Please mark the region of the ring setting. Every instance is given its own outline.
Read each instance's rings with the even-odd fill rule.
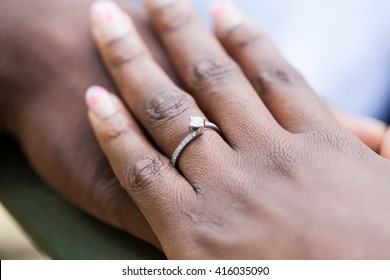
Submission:
[[[203,117],[195,116],[191,116],[189,119],[189,133],[179,144],[175,150],[171,158],[171,162],[173,166],[175,166],[180,155],[188,144],[189,144],[198,137],[200,136],[205,128],[209,128],[214,130],[218,132],[220,132],[219,127],[214,124],[210,122],[209,122]]]

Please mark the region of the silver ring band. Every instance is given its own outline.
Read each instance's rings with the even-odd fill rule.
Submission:
[[[206,121],[205,122],[204,128],[208,128],[213,129],[219,133],[220,133],[220,129],[213,123]]]
[[[188,144],[189,144],[199,136],[202,134],[204,128],[208,128],[213,129],[219,133],[220,133],[220,129],[214,124],[210,122],[206,121],[206,119],[202,117],[197,117],[191,116],[190,119],[189,133],[179,144],[175,150],[171,158],[171,162],[173,166],[175,166],[180,155]]]

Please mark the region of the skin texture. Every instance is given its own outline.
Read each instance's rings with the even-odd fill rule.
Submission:
[[[20,144],[34,168],[46,182],[71,202],[102,221],[133,234],[161,248],[159,243],[143,216],[124,190],[120,187],[98,145],[87,122],[87,115],[82,94],[90,84],[100,84],[115,92],[115,88],[101,64],[90,34],[89,11],[92,1],[60,0],[50,1],[0,0],[0,10],[7,11],[0,19],[0,43],[2,51],[0,53],[0,131],[12,135]],[[374,124],[363,122],[358,118],[338,114],[339,120],[351,129],[358,127],[367,137],[362,139],[376,152],[382,144],[381,152],[390,157],[390,141],[382,141],[385,130],[384,124],[373,120]],[[132,18],[146,44],[156,60],[173,79],[179,84],[170,67],[165,55],[146,18],[140,11],[122,5],[127,11],[131,11]],[[183,127],[187,126],[187,119],[183,119]],[[167,142],[173,143],[169,138]]]
[[[232,6],[217,6],[213,13],[218,40],[204,28],[186,1],[157,1],[147,0],[146,5],[153,24],[164,44],[187,92],[176,86],[150,56],[130,19],[113,4],[103,1],[94,5],[92,15],[93,34],[106,66],[114,79],[130,111],[116,98],[101,88],[91,88],[86,95],[90,121],[101,146],[121,184],[144,214],[169,258],[179,259],[262,258],[292,259],[321,258],[390,258],[390,207],[389,198],[390,162],[375,153],[339,124],[328,109],[301,77],[280,55],[266,36]],[[178,143],[185,137],[189,116],[205,116],[220,127],[222,135],[208,128],[185,149],[175,169],[168,161]],[[151,144],[149,136],[158,148]]]
[[[384,142],[387,129],[388,129],[386,124],[380,121],[367,117],[362,116],[350,115],[346,114],[339,110],[332,108],[332,113],[341,124],[352,132],[369,147],[374,151],[389,159],[390,157],[384,153],[387,148],[388,150],[388,145]]]
[[[20,144],[33,167],[46,182],[71,202],[97,218],[118,228],[129,232],[159,247],[161,247],[143,216],[126,193],[119,185],[99,147],[88,124],[86,107],[83,101],[83,93],[91,83],[103,85],[115,92],[115,88],[103,67],[91,38],[89,12],[92,1],[36,1],[12,1],[0,0],[0,10],[8,11],[1,16],[0,33],[1,50],[0,55],[0,123],[3,130],[13,136]],[[127,11],[132,11],[132,16],[143,34],[144,38],[153,49],[158,61],[166,65],[166,62],[144,16],[139,11],[126,7]]]

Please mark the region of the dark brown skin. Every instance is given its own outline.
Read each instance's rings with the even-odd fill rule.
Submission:
[[[0,0],[0,10],[5,11],[0,19],[0,132],[8,133],[18,140],[34,168],[45,181],[70,201],[102,221],[129,232],[159,247],[159,243],[141,213],[118,183],[98,146],[87,121],[86,107],[83,103],[83,93],[90,84],[104,85],[114,93],[114,88],[101,63],[91,39],[89,17],[89,7],[93,1],[60,0],[50,1]],[[374,150],[378,150],[385,131],[384,125],[378,122],[368,124],[359,119],[341,116],[340,118],[349,128],[360,127],[358,134]],[[150,50],[165,70],[169,70],[169,65],[150,28],[148,21],[137,11],[132,9],[132,18]],[[390,142],[386,145],[382,144],[382,149],[390,157]]]
[[[106,86],[114,91],[113,85],[101,63],[91,37],[89,11],[92,1],[69,0],[65,1],[12,1],[0,0],[0,9],[3,13],[0,26],[0,121],[2,129],[17,139],[34,168],[45,181],[71,202],[103,221],[133,234],[159,247],[158,242],[139,210],[118,183],[98,146],[88,123],[83,93],[90,84],[98,84]],[[147,21],[138,11],[132,9],[132,15],[149,45],[156,48],[154,52],[162,64],[167,63],[151,33]]]
[[[106,65],[130,109],[131,115],[115,97],[101,90],[86,94],[90,120],[100,144],[121,184],[142,211],[159,239],[167,256],[176,259],[264,258],[268,259],[347,258],[390,258],[390,162],[376,154],[340,125],[299,74],[281,57],[267,37],[245,18],[231,26],[226,24],[223,13],[217,13],[214,17],[219,42],[200,22],[186,2],[178,0],[163,6],[155,6],[151,0],[146,1],[153,24],[167,49],[178,73],[191,95],[178,88],[164,73],[147,53],[133,26],[125,20],[125,15],[109,5],[98,6],[110,14],[96,13],[92,15],[93,29],[96,41]],[[177,169],[170,164],[169,159],[175,148],[187,133],[188,116],[205,116],[221,128],[222,136],[209,128],[185,149],[179,160]],[[141,131],[135,118],[158,145],[160,152],[153,147]],[[112,29],[111,35],[107,30],[120,18],[122,30]]]

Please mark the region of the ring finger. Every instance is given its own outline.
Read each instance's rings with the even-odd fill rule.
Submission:
[[[177,145],[186,136],[189,116],[204,116],[192,97],[177,87],[151,57],[130,19],[113,3],[109,1],[98,1],[91,8],[93,34],[103,59],[119,90],[133,113],[166,155],[171,156]],[[205,130],[207,138],[203,135],[200,139],[212,141],[213,147],[198,140],[191,144],[191,148],[187,148],[181,157],[190,157],[193,162],[197,158],[219,158],[214,145],[222,146],[226,150],[230,149],[220,136],[211,130]]]
[[[211,32],[203,24],[187,0],[144,0],[154,27],[162,40],[179,75],[204,112],[220,126],[228,143],[237,148],[253,144],[254,131],[260,132],[261,140],[273,141],[273,134],[283,131],[259,98],[251,85],[238,66],[227,54]]]

